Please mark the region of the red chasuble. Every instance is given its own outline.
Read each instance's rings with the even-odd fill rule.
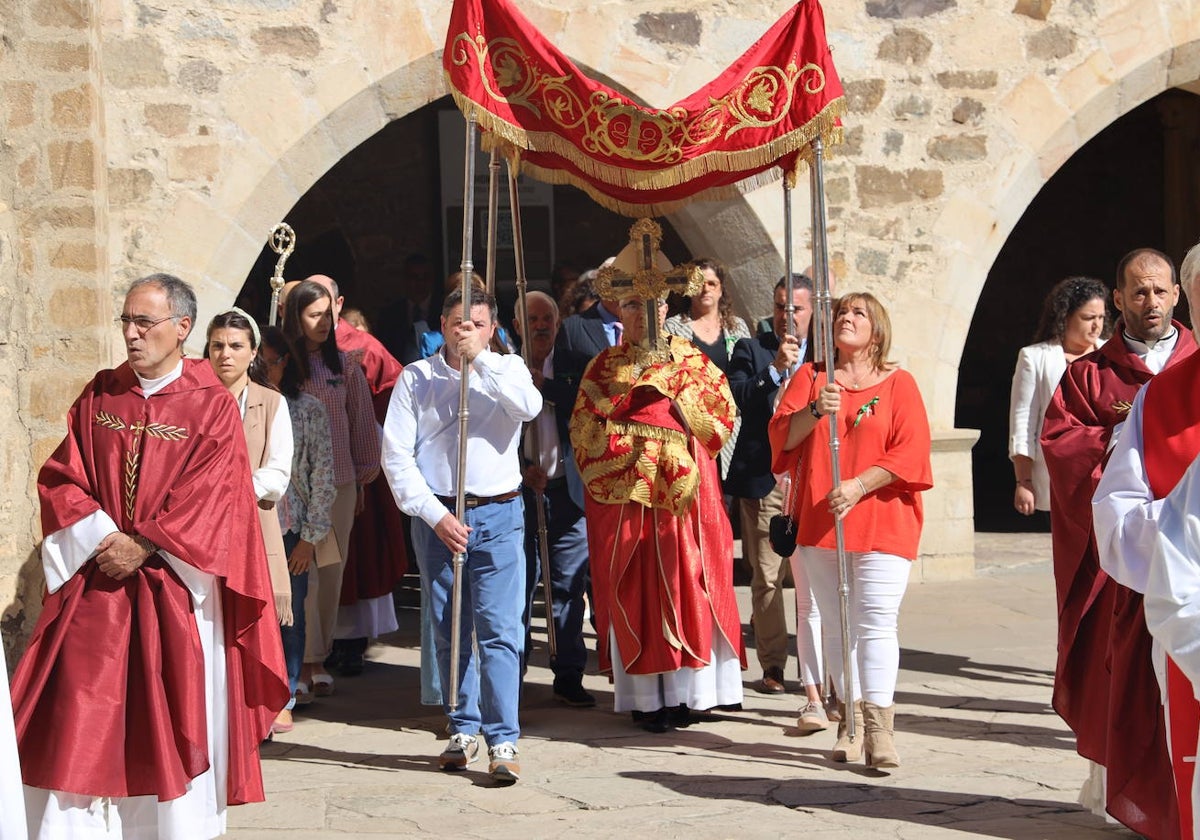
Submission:
[[[217,580],[211,597],[221,597],[228,687],[229,743],[228,803],[232,805],[264,799],[257,748],[290,696],[241,419],[235,403],[204,360],[184,360],[183,376],[146,400],[128,364],[98,373],[68,412],[68,435],[43,468],[38,479],[43,534],[53,534],[102,508],[124,533],[142,536]],[[154,795],[164,801],[182,796],[187,783],[208,768],[203,659],[189,591],[161,557],[155,554],[127,580],[113,581],[91,559],[55,593],[47,596],[29,647],[14,676],[12,695],[24,781],[31,786],[99,797]]]
[[[732,582],[732,531],[724,510],[715,457],[730,434],[736,409],[724,375],[692,344],[670,336],[669,357],[647,363],[640,349],[625,344],[607,349],[592,361],[582,379],[571,423],[571,440],[587,492],[585,508],[601,670],[611,673],[610,629],[615,638],[626,673],[653,674],[706,666],[712,659],[714,624],[746,667],[740,623]],[[675,411],[687,419],[686,429]]]
[[[406,573],[408,566],[402,519],[384,474],[381,470],[376,479],[364,487],[364,508],[355,519],[351,535],[346,566],[344,571],[340,603],[346,605],[390,594]],[[394,386],[403,367],[374,337],[343,320],[339,320],[336,333],[339,349],[345,353],[347,361],[359,364],[363,370],[371,392],[377,422],[382,425]]]
[[[1145,624],[1141,595],[1115,583],[1100,569],[1092,525],[1091,500],[1100,477],[1113,428],[1125,420],[1138,389],[1153,375],[1120,338],[1124,324],[1119,321],[1113,338],[1101,348],[1069,365],[1046,413],[1041,441],[1050,478],[1053,551],[1059,623],[1053,707],[1076,734],[1078,753],[1107,768],[1107,812],[1134,830],[1151,837],[1173,837],[1178,829],[1162,826],[1154,815],[1162,811],[1162,791],[1172,785],[1161,706],[1150,655],[1151,640]],[[1179,336],[1168,369],[1190,356],[1197,348],[1191,333],[1175,321]],[[1110,691],[1113,685],[1139,690]]]
[[[1200,371],[1200,354],[1194,354],[1185,361],[1165,371],[1148,385],[1143,404],[1143,458],[1148,482],[1155,499],[1162,499],[1178,484],[1187,468],[1200,453]],[[1181,834],[1185,838],[1193,837],[1192,786],[1200,711],[1191,682],[1172,661],[1168,660],[1169,729]]]

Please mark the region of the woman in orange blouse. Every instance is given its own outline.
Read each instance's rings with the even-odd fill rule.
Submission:
[[[864,736],[851,743],[846,737],[845,704],[832,757],[834,761],[855,761],[864,748],[869,767],[896,767],[900,762],[893,743],[894,695],[899,663],[897,620],[912,561],[916,558],[923,519],[920,492],[931,487],[930,434],[925,408],[913,377],[889,361],[891,323],[881,303],[869,293],[850,293],[834,303],[832,328],[835,347],[832,381],[821,364],[805,364],[793,378],[769,426],[774,473],[791,473],[797,489],[798,547],[792,563],[803,562],[822,615],[835,616],[839,609],[834,519],[841,520],[849,569],[849,621],[856,721],[862,721]],[[844,685],[842,643],[839,621],[824,622],[824,646],[836,684]],[[831,423],[838,423],[841,477],[834,481],[828,449]]]

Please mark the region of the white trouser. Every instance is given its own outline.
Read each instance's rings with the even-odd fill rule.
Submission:
[[[898,614],[912,565],[909,560],[893,555],[874,552],[847,552],[849,619],[854,697],[884,707],[892,706],[899,667]],[[804,561],[812,591],[821,612],[825,617],[822,634],[830,672],[840,693],[844,692],[843,648],[840,629],[837,560],[835,551],[805,546],[797,549]]]
[[[803,686],[815,685],[821,688],[823,681],[823,666],[821,649],[817,641],[821,639],[821,611],[813,596],[806,567],[801,557],[801,549],[797,548],[789,559],[794,584],[797,616],[796,627],[797,654],[799,678]]]

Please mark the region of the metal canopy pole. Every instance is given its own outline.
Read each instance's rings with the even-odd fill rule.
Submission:
[[[810,164],[810,178],[812,197],[812,226],[814,279],[818,292],[817,322],[818,346],[818,361],[824,362],[827,382],[833,382],[832,301],[830,296],[823,166],[823,142],[819,136],[811,143],[813,154]],[[844,720],[847,738],[853,743],[857,735],[855,718],[849,615],[849,569],[845,546],[843,522],[835,516],[834,522],[838,577],[839,611],[844,673],[842,699],[846,709]],[[829,418],[829,445],[832,477],[835,485],[841,481],[840,461],[839,457],[840,445],[836,415]]]
[[[461,273],[462,319],[471,318],[471,305],[473,266],[472,257],[473,239],[476,121],[473,114],[467,117],[464,160],[463,227]],[[451,711],[457,710],[458,705],[462,612],[462,581],[465,552],[456,552],[452,557],[451,638],[449,688],[448,704]],[[469,365],[463,364],[460,357],[459,435],[456,482],[456,517],[466,528],[465,505],[465,481],[469,420]]]
[[[527,367],[532,363],[531,337],[527,304],[527,280],[524,256],[522,227],[517,173],[510,161],[508,168],[509,197],[513,237],[518,308],[521,318],[521,352]],[[551,663],[555,661],[557,654],[557,641],[554,620],[546,502],[544,492],[536,492],[534,501],[537,521],[538,548],[545,606],[548,650]],[[542,450],[536,417],[526,425],[526,433],[536,457],[540,458]]]
[[[485,288],[489,294],[495,295],[495,271],[497,240],[500,159],[499,150],[494,147],[490,153],[489,169],[488,223],[487,228],[485,282]]]
[[[789,175],[785,174],[783,181],[784,215],[785,286],[786,301],[785,306],[786,315],[785,335],[795,335],[795,315],[793,273],[794,269],[793,248],[792,186]]]

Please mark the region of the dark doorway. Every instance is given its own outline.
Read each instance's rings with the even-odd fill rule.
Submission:
[[[994,263],[980,297],[964,349],[957,392],[956,427],[982,430],[973,452],[974,506],[977,531],[1015,531],[1045,528],[1038,520],[1020,516],[1013,508],[1014,474],[1007,454],[1010,385],[1019,348],[1032,342],[1044,297],[1056,282],[1070,275],[1096,276],[1112,288],[1115,267],[1123,254],[1136,247],[1150,246],[1167,252],[1178,264],[1199,233],[1194,227],[1196,215],[1180,219],[1200,176],[1200,131],[1200,97],[1176,89],[1159,95],[1113,123],[1078,151],[1043,187],[1011,234]],[[1190,238],[1179,235],[1181,223],[1191,226]],[[1186,321],[1186,305],[1179,306],[1176,317]]]
[[[423,255],[432,263],[439,300],[444,277],[458,270],[461,220],[449,231],[450,245],[444,248],[443,206],[461,202],[461,195],[443,196],[443,135],[439,133],[440,112],[455,110],[452,100],[446,96],[386,126],[339,161],[302,197],[283,219],[297,231],[297,248],[286,264],[285,277],[292,281],[318,272],[335,277],[348,305],[362,310],[377,331],[389,306],[408,294],[403,278],[404,263],[411,255]],[[567,264],[579,270],[595,267],[626,245],[632,220],[603,209],[574,187],[552,187],[553,225],[546,223],[546,210],[535,207],[522,213],[527,243],[540,230],[544,236],[535,247],[526,247],[530,288],[549,290],[549,271],[554,264]],[[265,322],[270,298],[269,282],[277,257],[265,244],[239,295],[240,305]],[[496,276],[502,316],[512,313],[512,250],[500,250],[497,256]],[[663,251],[674,263],[692,258],[673,228],[664,221]],[[482,274],[486,232],[477,218],[475,270]],[[506,169],[501,167],[502,190],[506,190]],[[447,164],[462,169],[461,159]]]

